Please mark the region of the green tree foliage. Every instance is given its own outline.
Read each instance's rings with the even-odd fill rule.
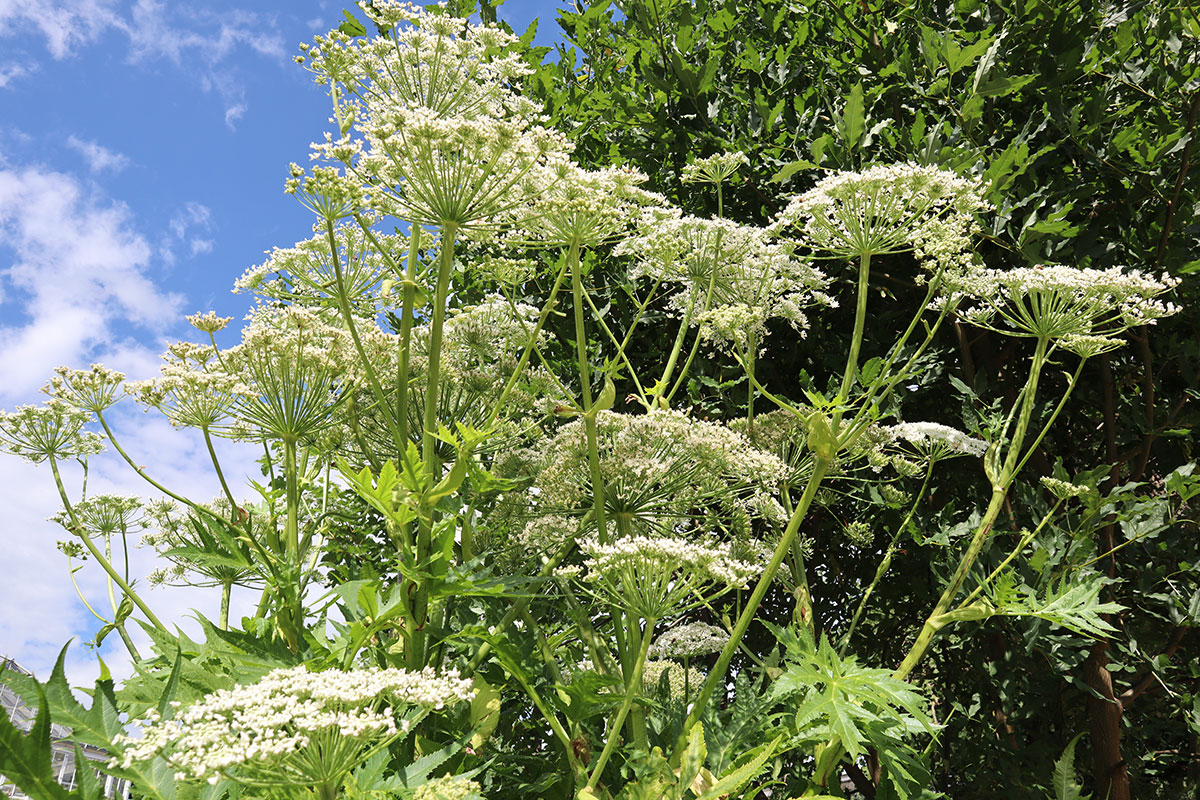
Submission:
[[[906,159],[980,176],[997,211],[980,254],[999,269],[1050,262],[1097,267],[1124,265],[1181,276],[1180,303],[1194,303],[1200,284],[1200,227],[1195,226],[1200,179],[1194,166],[1200,93],[1200,18],[1191,4],[1163,2],[896,2],[827,0],[793,4],[752,0],[635,0],[578,4],[558,14],[568,44],[542,66],[538,88],[585,162],[631,162],[650,173],[652,184],[695,214],[716,211],[711,191],[678,180],[684,164],[720,151],[743,151],[750,161],[723,196],[726,217],[762,223],[826,172]],[[1050,631],[1044,623],[992,617],[979,638],[945,634],[919,674],[934,686],[947,726],[934,750],[935,784],[954,795],[1012,797],[1013,787],[1035,787],[1074,732],[1088,730],[1096,795],[1106,796],[1110,771],[1118,798],[1126,767],[1136,794],[1190,798],[1200,783],[1194,710],[1200,581],[1190,473],[1173,469],[1194,458],[1200,354],[1195,314],[1129,334],[1132,347],[1093,360],[1054,431],[1031,458],[1034,474],[1073,476],[1099,491],[1077,520],[1037,541],[1033,562],[1004,579],[1030,596],[1051,597],[1056,573],[1086,563],[1109,583],[1090,603],[1121,603],[1123,612],[1098,604],[1096,621],[1118,631],[1095,645]],[[994,398],[1010,396],[1022,375],[1023,350],[958,322],[948,328],[906,402],[939,420],[956,411],[986,427]],[[929,605],[945,550],[955,539],[956,492],[969,490],[969,479],[939,489],[897,542],[896,563],[860,636],[887,662],[902,657],[906,627],[885,609]],[[824,567],[809,578],[820,624],[838,632],[875,570],[877,548],[848,546],[829,517],[806,529]],[[836,332],[848,330],[849,310],[824,313],[821,349],[780,331],[759,364],[760,381],[785,394],[841,358]],[[889,260],[863,350],[892,339],[918,295],[905,259]],[[690,395],[702,407],[723,414],[744,394],[735,371],[702,353]],[[1000,523],[1017,537],[1045,511],[1042,493],[1021,488]],[[1123,723],[1097,719],[1107,703],[1094,695],[1107,679],[1126,706]],[[872,524],[894,530],[896,510],[854,508]],[[984,556],[990,572],[1008,549],[992,545]],[[1097,742],[1106,729],[1125,738],[1117,748]],[[1139,489],[1155,498],[1131,501]],[[828,516],[850,516],[847,505]]]

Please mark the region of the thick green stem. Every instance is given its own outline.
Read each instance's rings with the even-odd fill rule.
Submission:
[[[316,786],[318,796],[318,800],[337,800],[339,793],[337,786],[326,783],[321,783]]]
[[[406,448],[409,441],[409,412],[408,408],[409,396],[411,335],[414,324],[414,317],[416,294],[417,254],[420,244],[421,230],[419,226],[413,225],[411,229],[409,255],[407,260],[401,312],[400,351],[397,380],[397,424]]]
[[[438,419],[441,376],[441,360],[449,285],[453,267],[455,242],[458,230],[457,223],[445,223],[442,228],[438,271],[430,330],[426,387],[424,397],[422,440],[422,466],[425,484],[431,488],[437,484],[441,471],[437,450]],[[418,584],[414,595],[413,610],[415,626],[411,636],[412,649],[408,654],[409,668],[418,668],[424,666],[426,651],[426,628],[429,612],[428,588],[423,581]],[[432,538],[437,514],[430,508],[419,521],[416,548],[416,564],[421,568],[427,568],[432,552]]]
[[[56,460],[52,456],[49,461],[58,492],[70,519],[74,530],[80,532],[79,537],[89,552],[101,566],[109,577],[142,612],[150,623],[160,630],[168,630],[157,617],[133,590],[127,582],[98,549],[88,536],[81,533],[84,529],[77,517],[67,495]]]
[[[642,637],[634,668],[627,682],[625,696],[616,716],[608,729],[608,738],[600,755],[592,767],[592,771],[587,786],[588,790],[595,788],[620,736],[620,731],[636,697],[641,694],[642,676],[652,637],[655,620],[646,620],[646,629]]]
[[[289,576],[288,585],[276,587],[280,601],[276,611],[277,627],[289,648],[297,653],[299,649],[303,616],[302,603],[303,590],[302,577],[303,555],[300,551],[299,522],[300,490],[299,472],[295,438],[283,437],[284,455],[285,500],[286,504],[283,548],[285,575]]]
[[[1011,439],[1008,443],[1008,454],[998,475],[989,476],[994,485],[991,500],[969,545],[935,607],[928,617],[910,651],[895,672],[895,677],[903,679],[909,675],[924,655],[944,621],[940,619],[950,608],[990,535],[992,527],[1002,508],[1021,453],[1023,440],[1033,411],[1040,374],[1044,365],[1048,343],[1045,338],[1039,338],[1031,366],[1030,375],[1024,389],[1020,413]]]
[[[299,483],[296,442],[291,436],[283,438],[284,457],[285,496],[286,508],[284,542],[285,556],[290,567],[300,563],[299,526]]]
[[[591,376],[587,348],[587,337],[584,319],[584,293],[579,243],[572,243],[569,248],[567,258],[572,280],[577,366],[580,378],[583,415],[588,448],[589,469],[593,493],[593,508],[599,541],[606,544],[608,535],[605,504],[606,496],[605,483],[600,469],[596,415],[593,411],[593,401],[591,387]]]
[[[909,652],[894,674],[897,678],[906,679],[924,655],[942,624],[940,617],[949,610],[951,604],[958,593],[970,570],[990,535],[994,522],[1003,506],[1007,492],[1005,487],[997,487],[993,491],[990,503],[969,545],[954,574],[922,628]]]
[[[123,621],[116,624],[115,627],[132,659],[135,663],[141,660],[140,654],[127,630]]]
[[[458,229],[457,224],[448,223],[443,226],[441,236],[441,249],[430,330],[427,377],[423,414],[422,449],[423,466],[432,487],[436,482],[435,477],[439,476],[440,470],[436,451],[438,423],[438,399],[440,395],[441,369],[441,353],[443,345],[447,298],[454,258],[455,245]]]
[[[865,326],[871,254],[860,254],[857,287],[856,313],[850,348],[838,396],[838,402],[834,414],[832,426],[834,433],[838,434],[838,427],[844,412],[845,406],[858,373],[858,363]]]
[[[228,624],[232,582],[227,580],[222,582],[221,593],[221,602],[220,609],[219,626],[221,630],[228,630]]]
[[[1018,557],[1021,552],[1038,534],[1046,525],[1063,502],[1062,499],[1058,499],[1035,528],[1024,535],[1006,558],[986,577],[982,583],[970,592],[959,605],[960,608],[968,605],[983,592],[985,586],[989,584],[1014,560]]]
[[[771,558],[745,606],[741,612],[726,644],[700,690],[682,728],[672,760],[678,759],[685,749],[689,732],[699,720],[718,685],[723,685],[730,662],[755,615],[782,562],[791,549],[802,522],[832,461],[818,457],[814,462],[813,472],[798,503],[792,513],[787,526]]]

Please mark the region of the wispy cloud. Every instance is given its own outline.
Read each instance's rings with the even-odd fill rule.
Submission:
[[[181,244],[185,244],[190,256],[194,256],[212,251],[214,241],[201,235],[212,230],[212,212],[206,205],[193,201],[189,201],[173,215],[168,225],[169,232],[161,238],[159,252],[165,263],[172,264],[176,261],[175,249]]]
[[[225,122],[231,129],[247,109],[244,87],[235,69],[228,65],[231,55],[243,49],[266,57],[282,61],[285,55],[284,39],[274,28],[271,18],[246,11],[235,10],[218,14],[194,7],[185,7],[173,18],[160,0],[137,0],[127,20],[121,20],[120,26],[130,39],[130,61],[165,59],[183,68],[195,70],[204,91],[216,91],[225,106]]]
[[[36,71],[36,67],[18,62],[11,62],[6,64],[0,65],[0,88],[5,88],[13,81],[31,74]]]
[[[120,172],[129,165],[129,158],[122,154],[111,150],[95,142],[83,140],[71,134],[67,141],[67,145],[82,155],[92,173],[99,173],[107,171]]]
[[[116,23],[117,17],[112,0],[0,0],[0,36],[20,35],[25,28],[34,27],[44,37],[47,49],[54,58],[60,59],[69,55],[75,47],[92,42],[103,32]]]
[[[282,62],[285,56],[284,40],[272,16],[238,9],[218,12],[181,3],[171,7],[158,0],[138,0],[128,10],[112,0],[0,0],[0,38],[27,35],[31,28],[40,33],[52,58],[64,59],[112,29],[125,35],[129,41],[128,58],[131,64],[165,59],[191,75],[205,91],[215,91],[223,103],[226,124],[232,127],[247,110],[244,85],[232,60],[236,54],[247,51]],[[0,66],[0,86],[27,73],[30,67],[20,64]]]

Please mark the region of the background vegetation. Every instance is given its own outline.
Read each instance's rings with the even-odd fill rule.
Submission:
[[[781,198],[809,187],[828,170],[858,168],[869,163],[914,160],[981,175],[998,212],[981,252],[996,267],[1055,262],[1103,268],[1120,265],[1181,276],[1177,300],[1190,311],[1130,335],[1130,346],[1094,360],[1056,428],[1032,462],[1032,476],[1104,466],[1089,476],[1110,495],[1095,535],[1062,547],[1087,548],[1114,580],[1110,596],[1130,608],[1112,620],[1120,635],[1094,643],[1032,635],[1028,625],[993,619],[979,637],[944,636],[920,672],[947,727],[934,748],[935,785],[952,797],[1033,797],[1065,742],[1082,731],[1096,797],[1194,797],[1200,784],[1200,643],[1193,629],[1200,620],[1200,544],[1194,524],[1173,524],[1164,503],[1121,504],[1135,490],[1163,496],[1165,476],[1194,458],[1200,342],[1197,325],[1200,173],[1193,166],[1200,95],[1200,16],[1189,2],[979,2],[632,0],[579,6],[558,16],[570,44],[544,63],[538,84],[556,122],[569,130],[582,164],[630,163],[651,174],[651,184],[694,214],[715,213],[713,193],[678,182],[679,169],[692,159],[729,149],[749,154],[745,181],[725,191],[725,215],[761,224],[780,210]],[[943,330],[938,349],[905,405],[947,422],[982,398],[1003,397],[1023,380],[1024,349],[1010,341],[957,323]],[[941,545],[913,536],[879,589],[885,597],[861,634],[883,665],[898,661],[907,646],[903,617],[887,610],[930,606],[938,590]],[[874,572],[879,548],[848,546],[832,513],[809,522],[816,549],[812,591],[820,627],[836,632]],[[815,348],[781,328],[760,365],[766,386],[786,390],[802,375],[835,373],[842,354],[836,347]],[[917,299],[908,258],[897,258],[886,267],[890,310],[873,315],[867,341],[890,342]],[[707,360],[690,386],[694,401],[716,414],[729,413],[745,396],[736,368]],[[1005,524],[1015,531],[1039,514],[1031,493],[1013,498]],[[822,314],[821,342],[850,329],[851,308]],[[954,509],[954,491],[945,489],[913,531],[935,530],[937,514]],[[640,351],[654,358],[653,341]]]

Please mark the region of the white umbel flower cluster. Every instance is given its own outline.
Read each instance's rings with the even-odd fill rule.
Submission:
[[[1154,323],[1158,319],[1178,313],[1180,307],[1159,297],[1179,284],[1179,280],[1165,274],[1157,277],[1144,272],[1116,267],[1103,270],[1062,265],[1038,265],[1012,269],[979,269],[951,277],[946,289],[967,302],[959,313],[972,324],[1007,335],[1044,338],[1060,341],[1065,349],[1079,349],[1081,355],[1112,349],[1118,342],[1111,337],[1127,329]]]
[[[178,712],[173,719],[165,720],[151,710],[141,737],[119,736],[116,743],[123,749],[113,763],[127,769],[135,762],[162,756],[177,772],[176,779],[216,782],[220,777],[230,777],[247,785],[274,785],[304,778],[301,758],[290,764],[287,757],[302,753],[318,737],[331,735],[356,740],[378,741],[405,731],[406,721],[397,722],[397,713],[410,706],[433,711],[472,697],[471,683],[452,671],[438,677],[429,667],[419,672],[376,668],[344,672],[337,670],[310,672],[303,666],[272,671],[256,684],[221,690]]]
[[[517,229],[510,236],[515,242],[564,247],[571,246],[592,247],[620,238],[645,207],[666,205],[666,198],[641,188],[648,176],[635,169],[622,166],[612,166],[593,171],[586,170],[564,159],[532,172],[524,188],[526,201],[513,209],[511,215]]]
[[[55,370],[56,376],[41,390],[52,397],[85,411],[100,413],[118,402],[124,395],[122,384],[125,377],[123,373],[109,369],[100,364],[92,364],[88,370],[81,370],[60,366]]]
[[[602,600],[648,620],[664,619],[692,608],[733,588],[743,587],[759,570],[756,565],[735,559],[730,554],[730,544],[671,537],[634,536],[621,538],[603,545],[594,537],[580,541],[580,550],[586,555],[584,580]]]
[[[704,337],[719,345],[733,344],[744,353],[750,340],[762,340],[769,319],[784,319],[798,332],[808,327],[804,309],[816,304],[835,305],[834,301],[823,291],[829,282],[826,276],[808,263],[795,257],[790,245],[773,241],[765,229],[724,220],[681,215],[662,208],[651,208],[642,215],[637,233],[621,242],[614,252],[635,258],[629,274],[632,279],[646,278],[655,283],[682,284],[683,289],[669,298],[668,305],[678,314],[701,328]]]
[[[174,427],[192,427],[200,429],[214,429],[226,419],[238,400],[252,395],[251,389],[237,376],[220,370],[216,349],[210,346],[187,342],[172,344],[162,356],[164,362],[158,378],[128,382],[125,387],[138,403],[163,413]],[[216,370],[209,369],[210,361]]]
[[[971,437],[956,429],[945,425],[929,422],[916,422],[912,423],[900,423],[887,429],[893,440],[905,442],[928,457],[937,459],[960,455],[979,457],[986,453],[988,446],[987,442]]]
[[[671,535],[683,528],[702,524],[710,530],[723,527],[736,531],[746,530],[762,503],[753,501],[757,490],[774,490],[787,473],[787,467],[779,458],[753,447],[745,437],[720,424],[696,419],[671,410],[638,415],[603,412],[597,416],[599,461],[609,513],[627,515],[633,532]],[[539,516],[552,514],[582,516],[593,506],[587,440],[582,419],[564,425],[543,449],[543,465],[534,483]],[[536,526],[544,533],[558,531],[561,538],[540,542],[542,548],[551,549],[574,532],[576,526],[558,525],[551,529]],[[536,537],[526,532],[532,546]]]
[[[416,788],[412,796],[413,800],[481,800],[481,787],[479,783],[461,776],[447,775],[427,782]]]
[[[69,458],[81,458],[101,452],[104,448],[100,435],[82,428],[92,419],[90,414],[59,399],[50,399],[39,405],[21,405],[11,412],[0,411],[0,452],[6,452],[34,463],[39,463],[50,458],[61,460]]]
[[[685,183],[703,183],[720,184],[735,173],[741,166],[747,166],[751,163],[745,153],[738,151],[733,151],[714,154],[706,158],[697,159],[683,167],[680,178]]]
[[[918,258],[936,268],[964,269],[970,265],[969,251],[976,230],[975,215],[990,209],[977,182],[939,168],[909,163],[873,166],[860,172],[838,172],[820,181],[814,188],[792,200],[772,226],[776,231],[796,230],[802,241],[815,251],[845,257],[914,251]]]
[[[728,632],[721,628],[705,623],[695,622],[673,627],[661,634],[648,651],[651,658],[675,657],[688,658],[716,653],[722,650],[730,638]]]
[[[330,86],[338,132],[313,145],[313,157],[341,164],[326,176],[317,167],[310,178],[294,168],[287,187],[321,215],[331,219],[364,206],[418,223],[462,229],[494,226],[498,216],[522,203],[522,183],[537,169],[561,161],[570,148],[565,136],[542,125],[533,103],[516,92],[516,81],[529,70],[517,51],[518,40],[494,25],[475,25],[437,11],[385,0],[360,5],[386,33],[370,39],[356,38],[337,31],[318,38],[302,57],[320,82]]]
[[[1042,476],[1040,479],[1041,484],[1052,494],[1057,498],[1061,500],[1065,500],[1076,497],[1080,497],[1085,495],[1092,491],[1090,487],[1083,485],[1075,484],[1062,480],[1047,476]]]

